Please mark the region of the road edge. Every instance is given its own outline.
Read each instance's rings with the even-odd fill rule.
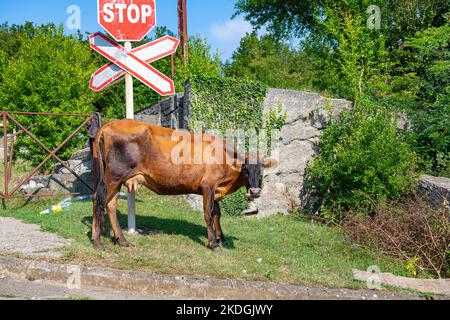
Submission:
[[[181,276],[175,276],[161,275],[137,271],[116,270],[103,268],[55,264],[40,261],[26,260],[10,257],[0,256],[0,272],[10,273],[32,281],[44,281],[55,282],[79,287],[100,287],[156,296],[190,297],[191,299],[238,300],[380,300],[410,300],[423,299],[417,295],[392,292],[363,290],[311,288],[302,286],[238,280],[224,280],[207,277]],[[79,277],[79,283],[75,280]]]

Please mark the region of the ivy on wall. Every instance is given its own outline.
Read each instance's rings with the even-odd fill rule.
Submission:
[[[191,81],[192,90],[191,105],[192,129],[197,130],[206,130],[215,129],[224,135],[228,129],[254,129],[258,131],[263,127],[264,123],[263,105],[267,90],[266,86],[255,81],[221,77],[199,76],[195,76]]]

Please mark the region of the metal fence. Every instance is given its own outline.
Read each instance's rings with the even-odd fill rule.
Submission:
[[[30,180],[49,160],[54,159],[69,172],[74,176],[92,192],[93,192],[92,186],[82,178],[57,155],[67,144],[70,140],[82,130],[88,126],[94,117],[93,115],[54,113],[14,112],[16,111],[0,111],[1,123],[3,127],[3,152],[4,170],[3,174],[4,190],[0,190],[0,199],[40,198],[63,196],[80,195],[80,193],[46,194],[36,194],[26,195],[17,193],[21,188],[30,181]],[[47,147],[30,131],[32,126],[27,128],[15,118],[18,116],[34,116],[57,117],[78,117],[84,120],[59,146],[52,150]],[[16,184],[12,188],[8,188],[13,176],[14,142],[20,134],[25,134],[30,138],[41,148],[48,154],[44,160]],[[18,129],[9,134],[8,129],[9,126]]]

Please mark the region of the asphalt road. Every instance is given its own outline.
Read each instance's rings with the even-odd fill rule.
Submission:
[[[129,292],[112,290],[111,289],[87,287],[80,290],[72,290],[64,285],[53,283],[45,283],[38,281],[29,281],[12,275],[0,274],[0,300],[65,300],[69,299],[82,300],[174,300],[174,297],[165,297],[138,295],[135,295]]]

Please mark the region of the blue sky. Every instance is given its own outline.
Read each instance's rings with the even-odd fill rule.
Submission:
[[[190,35],[200,35],[208,40],[212,47],[220,52],[223,60],[230,58],[234,50],[238,47],[241,38],[252,29],[249,23],[245,21],[240,17],[231,20],[236,0],[187,0],[188,12],[188,29]],[[70,5],[78,5],[81,10],[81,32],[94,32],[103,30],[97,23],[97,0],[26,0],[22,1],[12,0],[0,0],[0,23],[7,22],[11,24],[21,24],[28,20],[39,24],[52,22],[58,24],[63,24],[66,28],[69,15],[66,11]],[[166,25],[173,32],[177,33],[177,0],[156,0],[158,25]]]

